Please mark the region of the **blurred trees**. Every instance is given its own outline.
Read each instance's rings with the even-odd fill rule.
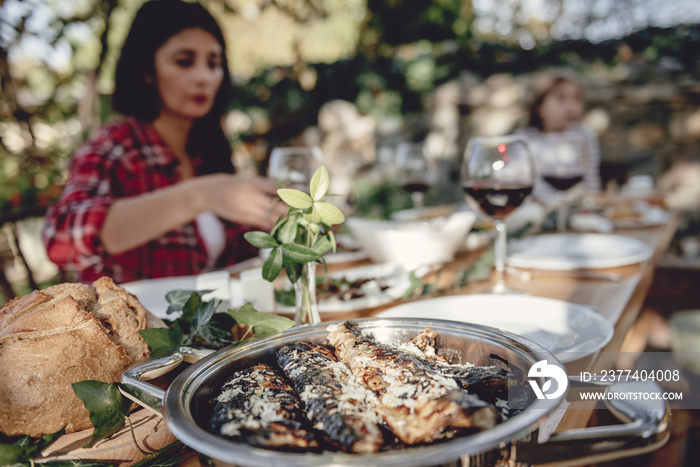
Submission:
[[[698,28],[632,30],[650,24],[653,3],[646,0],[545,0],[492,2],[477,0],[201,0],[219,19],[229,43],[230,61],[237,91],[232,107],[239,110],[232,137],[237,144],[276,144],[294,137],[315,121],[321,104],[336,98],[354,102],[362,112],[381,118],[400,118],[423,109],[423,97],[441,83],[457,78],[465,69],[484,77],[497,72],[524,73],[544,66],[610,64],[622,59],[619,48],[624,44],[632,54],[652,61],[668,55],[696,74],[700,36]],[[45,206],[60,192],[67,160],[76,146],[98,125],[111,116],[109,101],[114,65],[131,18],[143,0],[5,0],[0,6],[0,216],[23,206]],[[626,39],[598,39],[630,32]]]
[[[395,129],[410,115],[423,113],[425,98],[439,85],[458,78],[465,70],[483,78],[495,73],[524,73],[551,66],[603,69],[625,61],[643,60],[654,63],[670,58],[673,66],[697,78],[700,52],[700,28],[696,25],[662,28],[649,25],[675,25],[682,20],[669,14],[680,11],[680,19],[688,19],[688,8],[674,9],[670,3],[642,0],[414,0],[200,0],[217,16],[226,36],[236,92],[228,125],[233,144],[263,165],[266,148],[290,140],[315,123],[321,106],[332,99],[352,101],[362,112]],[[70,155],[94,129],[112,115],[110,103],[115,62],[131,19],[144,0],[0,0],[0,227],[23,217],[40,215],[61,192]],[[0,266],[8,247],[2,236],[0,230]]]

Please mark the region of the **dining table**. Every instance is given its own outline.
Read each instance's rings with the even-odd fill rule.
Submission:
[[[646,225],[615,228],[612,234],[629,237],[643,242],[651,247],[652,254],[646,259],[637,263],[622,266],[574,271],[541,271],[510,268],[507,278],[508,286],[530,296],[554,299],[593,308],[613,325],[614,331],[611,339],[598,351],[564,364],[569,375],[577,375],[583,372],[599,374],[604,370],[612,370],[618,363],[629,364],[628,360],[618,362],[619,357],[627,352],[640,350],[625,347],[625,339],[640,315],[647,295],[652,285],[657,264],[672,242],[680,221],[679,213],[669,212],[665,222]],[[495,284],[495,272],[485,280],[468,281],[461,287],[455,287],[459,275],[472,267],[489,248],[483,247],[457,254],[453,261],[442,265],[421,278],[424,282],[433,284],[438,295],[480,294],[488,290]],[[573,401],[553,415],[540,430],[540,438],[543,442],[551,434],[589,426],[596,408],[596,401]],[[428,300],[434,296],[434,294],[406,299],[402,298],[375,307],[344,313],[321,313],[322,320],[333,320],[372,317],[386,310],[409,301]],[[347,264],[330,264],[327,271],[332,272],[368,264],[368,259]]]
[[[530,296],[549,298],[591,307],[612,323],[614,330],[612,338],[600,351],[579,359],[565,363],[568,373],[574,375],[586,371],[594,374],[613,369],[620,354],[632,350],[624,347],[625,338],[639,316],[654,278],[654,273],[660,258],[667,250],[678,227],[679,213],[670,212],[666,222],[656,225],[615,229],[613,234],[634,238],[649,245],[653,252],[648,259],[635,264],[592,270],[580,271],[580,275],[566,271],[521,271],[526,274],[507,274],[508,285]],[[495,282],[495,273],[486,281],[468,281],[463,287],[451,287],[459,273],[468,269],[484,254],[485,248],[459,253],[454,260],[422,278],[425,282],[437,281],[434,288],[442,294],[478,294],[490,289]],[[577,407],[566,411],[556,427],[556,432],[586,427],[594,411],[595,402],[577,402]],[[322,315],[322,319],[349,319],[355,317],[370,317],[406,301],[406,299],[401,299],[376,307],[345,314]],[[606,274],[615,279],[587,277],[588,272]],[[329,271],[335,271],[348,266],[338,264],[329,266]],[[411,300],[429,299],[431,297],[420,297]]]
[[[628,360],[618,358],[627,352],[640,350],[625,347],[625,339],[640,315],[647,295],[652,285],[657,264],[672,242],[680,221],[680,213],[668,211],[665,222],[617,227],[609,234],[632,238],[649,246],[651,250],[650,256],[642,261],[621,266],[592,269],[570,270],[548,270],[508,268],[507,285],[527,296],[548,298],[585,306],[593,309],[612,324],[614,330],[611,339],[597,351],[564,363],[569,375],[578,375],[582,372],[599,374],[604,370],[619,369],[618,364],[629,364]],[[482,280],[468,280],[460,286],[460,276],[471,269],[489,251],[488,244],[481,247],[457,253],[453,260],[435,267],[421,277],[422,281],[432,285],[433,292],[426,295],[407,298],[402,297],[377,306],[347,311],[320,313],[322,321],[339,320],[374,317],[385,311],[408,302],[416,302],[442,296],[486,293],[495,283],[495,271]],[[552,434],[585,427],[595,422],[593,415],[598,403],[594,401],[578,401],[574,395],[573,400],[564,404],[540,429],[540,440],[544,441]],[[365,267],[372,264],[367,258],[348,262],[333,262],[327,265],[327,273],[332,274],[355,268]]]
[[[651,246],[652,253],[648,258],[635,264],[584,271],[532,271],[510,269],[507,277],[508,285],[521,291],[528,296],[548,298],[591,307],[613,325],[614,331],[611,339],[598,351],[564,364],[570,376],[585,371],[596,373],[616,367],[618,355],[626,351],[625,338],[640,315],[645,299],[654,279],[654,273],[660,258],[669,247],[678,226],[680,216],[670,211],[666,222],[649,225],[615,229],[614,234],[633,238]],[[397,298],[377,306],[337,312],[321,312],[322,321],[353,319],[372,317],[398,305],[449,295],[479,294],[489,289],[495,281],[495,273],[474,280],[460,281],[460,275],[474,267],[489,249],[487,245],[457,253],[453,260],[430,269],[421,279],[424,283],[432,285],[432,292],[425,295],[415,294],[408,298]],[[553,433],[589,426],[595,419],[596,401],[569,401],[540,428],[540,438],[544,439]],[[161,447],[167,438],[167,428],[158,416],[142,410],[135,413],[134,423],[145,447]],[[103,446],[105,456],[119,465],[130,465],[129,458],[139,455],[130,445],[130,435],[123,433],[120,439],[107,441],[130,451],[113,456],[108,445]],[[332,262],[327,265],[327,272],[333,273],[369,265],[369,259],[361,258],[345,262]],[[186,448],[180,454],[183,459],[180,465],[191,467],[203,465],[196,452]],[[261,261],[257,259],[230,270],[233,279],[247,269],[261,266]],[[614,280],[588,276],[589,272],[614,274]]]

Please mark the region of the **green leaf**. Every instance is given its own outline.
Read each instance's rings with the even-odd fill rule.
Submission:
[[[64,428],[54,433],[45,435],[38,438],[34,438],[27,436],[21,436],[12,443],[0,442],[0,465],[6,466],[15,465],[27,465],[33,459],[39,456],[41,452],[66,433]]]
[[[291,283],[295,283],[300,275],[303,265],[299,263],[296,263],[291,260],[283,255],[283,267],[285,268],[288,278]]]
[[[465,274],[462,280],[463,280],[465,284],[468,282],[485,280],[489,278],[491,274],[491,270],[494,264],[494,249],[490,248],[477,258],[470,268]]]
[[[262,277],[270,282],[274,281],[279,275],[281,271],[282,267],[282,252],[279,246],[273,249],[270,253],[268,257],[263,264],[262,271]]]
[[[204,303],[196,309],[192,321],[192,326],[190,331],[192,335],[197,334],[199,329],[206,325],[214,314],[218,305],[219,305],[219,301],[213,300]]]
[[[220,301],[209,301],[200,306],[196,311],[192,321],[192,327],[190,331],[190,338],[194,341],[198,338],[204,346],[218,349],[233,342],[233,337],[231,333],[231,329],[235,324],[226,313],[215,313]]]
[[[280,197],[285,203],[293,208],[305,210],[312,206],[313,200],[309,195],[301,191],[294,189],[278,189],[277,192]]]
[[[313,250],[321,256],[328,252],[332,247],[332,243],[330,239],[325,236],[321,236],[313,246]]]
[[[294,216],[281,226],[279,233],[279,238],[282,243],[291,243],[295,241],[298,232],[299,220],[297,216]]]
[[[290,289],[274,290],[275,302],[281,305],[288,306],[292,307],[295,306],[295,292],[293,288],[288,288]]]
[[[295,322],[287,318],[269,313],[258,312],[249,301],[237,311],[228,311],[229,315],[238,323],[250,326],[255,334],[264,333],[268,333],[273,330],[278,333],[293,327]]]
[[[339,208],[332,204],[324,202],[315,202],[314,205],[314,211],[318,212],[322,222],[323,222],[329,225],[339,224],[344,222],[345,218],[342,212]]]
[[[329,187],[329,175],[328,171],[326,167],[322,165],[315,172],[311,179],[310,184],[310,194],[314,201],[320,201],[325,195]]]
[[[166,299],[170,305],[166,311],[166,314],[170,314],[181,311],[189,299],[192,293],[197,293],[193,290],[174,290],[166,293]]]
[[[322,256],[317,252],[304,246],[290,243],[286,243],[279,246],[285,257],[294,262],[299,263],[304,263],[317,260]]]
[[[270,232],[269,235],[273,236],[274,238],[276,232],[284,222],[288,219],[289,214],[289,212],[287,216],[281,215],[280,215],[275,224],[273,228]]]
[[[255,338],[261,339],[278,334],[281,331],[275,327],[269,327],[263,324],[260,324],[254,328]],[[285,327],[281,330],[289,329],[286,327],[288,323],[284,323]],[[292,327],[294,322],[291,320],[288,321],[292,321]],[[280,318],[288,319],[280,316]]]
[[[328,236],[330,240],[332,248],[333,253],[335,253],[337,250],[337,244],[336,239],[334,233],[330,230],[328,230]]]
[[[411,271],[409,275],[409,281],[410,285],[404,293],[402,298],[407,299],[411,297],[419,288],[425,287],[429,285],[416,276],[415,271]]]
[[[182,314],[177,321],[189,323],[192,319],[196,310],[203,302],[202,296],[212,292],[212,290],[201,290],[199,291],[191,291],[190,296],[181,308]]]
[[[214,313],[210,320],[204,325],[197,329],[197,336],[207,344],[206,346],[211,348],[218,349],[230,344],[235,341],[234,340],[231,330],[236,323],[227,313]]]
[[[320,221],[321,223],[321,218],[320,214],[316,208],[316,207],[315,203],[314,205],[309,212],[304,214],[304,219],[312,225],[310,226],[317,225]]]
[[[123,427],[131,405],[131,401],[123,397],[118,388],[117,384],[110,384],[98,381],[87,380],[71,384],[74,392],[83,402],[90,415],[90,420],[95,428],[91,440],[83,447],[88,448],[93,446],[98,441],[106,438],[117,432]]]
[[[315,223],[308,223],[307,221],[308,230],[315,236],[319,234],[320,232],[320,228],[319,224]]]
[[[166,328],[151,328],[140,330],[139,332],[147,344],[152,353],[156,352],[162,349],[174,347],[178,347],[184,344],[187,338],[177,321],[170,329]]]
[[[261,249],[274,248],[279,245],[278,244],[277,240],[269,234],[264,232],[256,231],[251,232],[246,232],[243,237],[251,244],[256,247]]]

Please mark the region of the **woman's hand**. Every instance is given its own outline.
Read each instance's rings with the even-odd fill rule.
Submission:
[[[279,216],[287,212],[287,206],[283,203],[275,202],[277,186],[275,182],[258,176],[253,177],[237,175],[218,174],[194,178],[198,186],[198,191],[203,196],[204,210],[211,210],[218,216],[233,222],[252,226],[266,230],[271,230]]]

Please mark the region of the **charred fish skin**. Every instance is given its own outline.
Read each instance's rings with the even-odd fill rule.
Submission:
[[[266,364],[261,364],[238,372],[225,383],[216,399],[210,423],[210,429],[219,435],[254,446],[272,449],[296,451],[313,450],[319,446],[311,430],[305,428],[301,400],[278,370]]]
[[[380,343],[364,336],[354,324],[346,322],[328,327],[328,339],[342,362],[348,365],[356,379],[374,392],[378,398],[377,410],[391,431],[406,444],[413,444],[432,441],[440,437],[442,432],[451,428],[489,428],[495,424],[498,416],[497,410],[491,405],[460,389],[453,377],[443,375],[424,360],[392,346]]]
[[[509,386],[515,382],[511,379],[512,375],[508,370],[491,366],[482,366],[454,364],[448,363],[437,351],[437,340],[440,334],[428,328],[417,335],[406,344],[400,346],[401,349],[407,351],[423,361],[437,372],[455,379],[459,386],[471,394],[475,394],[481,399],[495,404],[497,399],[506,400],[508,396]]]
[[[326,348],[311,342],[295,342],[282,347],[277,354],[277,359],[280,366],[293,383],[305,406],[306,414],[314,428],[322,432],[331,444],[346,452],[363,453],[377,452],[385,442],[378,424],[380,420],[368,403],[374,396],[370,391],[355,382],[348,368],[342,363]]]
[[[437,352],[437,341],[439,334],[428,327],[405,344],[399,345],[402,349],[426,361],[427,365],[433,365],[442,375],[453,377],[460,387],[488,402],[498,407],[502,420],[506,420],[520,413],[534,401],[534,395],[530,389],[524,382],[522,370],[517,367],[511,367],[507,360],[495,354],[490,354],[490,358],[501,362],[506,365],[508,369],[498,368],[494,366],[482,366],[451,364]]]

